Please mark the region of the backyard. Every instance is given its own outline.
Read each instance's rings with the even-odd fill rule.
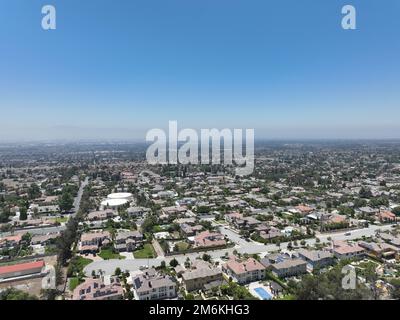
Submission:
[[[150,244],[145,244],[143,248],[143,249],[138,250],[133,252],[134,257],[138,259],[149,258],[154,258],[156,257],[156,253],[152,245]]]

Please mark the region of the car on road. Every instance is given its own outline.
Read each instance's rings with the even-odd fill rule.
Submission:
[[[347,232],[343,235],[348,236],[352,235],[351,234],[351,232]]]
[[[140,270],[142,271],[147,269],[150,267],[147,265],[143,265],[139,267],[139,271]]]

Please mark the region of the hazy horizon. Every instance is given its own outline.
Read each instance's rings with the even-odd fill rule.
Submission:
[[[357,11],[357,30],[342,30],[341,25],[341,9],[348,1],[283,0],[278,3],[263,0],[211,1],[158,0],[132,1],[88,0],[50,1],[57,8],[57,30],[43,31],[41,25],[43,0],[16,0],[0,4],[0,109],[3,122],[0,127],[0,141],[85,140],[145,140],[146,132],[153,128],[167,129],[169,120],[177,120],[180,128],[255,129],[255,139],[400,139],[400,40],[399,0],[351,0]]]

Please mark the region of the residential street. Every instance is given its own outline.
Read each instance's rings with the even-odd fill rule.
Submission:
[[[175,258],[182,264],[187,258],[194,259],[202,256],[204,252],[192,253],[184,255],[178,255],[167,257],[159,257],[155,259],[134,259],[116,260],[116,259],[97,261],[85,266],[84,271],[87,276],[90,276],[93,270],[97,271],[101,269],[107,274],[112,275],[117,267],[119,267],[124,270],[135,271],[144,265],[153,266],[158,266],[162,261],[166,261],[166,263]],[[269,253],[281,249],[286,248],[289,242],[281,243],[280,247],[273,244],[265,245],[252,242],[248,242],[240,238],[238,234],[226,228],[222,227],[220,229],[221,233],[226,234],[237,245],[233,248],[205,252],[208,254],[214,259],[218,259],[226,254],[226,252],[231,255],[235,249],[240,253],[257,254],[264,256]],[[377,230],[390,230],[392,225],[377,226],[373,225],[367,228],[354,230],[351,231],[351,235],[347,236],[345,234],[349,231],[334,233],[330,233],[317,236],[323,242],[328,242],[329,236],[333,240],[348,240],[361,238],[363,236],[374,236]],[[310,245],[314,245],[316,241],[315,239],[307,239],[306,243]]]

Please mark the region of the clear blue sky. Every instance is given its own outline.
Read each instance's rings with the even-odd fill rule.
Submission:
[[[400,138],[400,1],[396,0],[155,0],[44,0],[0,0],[0,139],[121,138],[143,139],[148,129],[167,126],[169,120],[178,120],[179,127],[208,128],[256,128],[256,138]],[[41,6],[52,3],[57,8],[57,31],[41,30]],[[350,3],[357,8],[357,31],[346,31],[341,28],[341,7]]]

